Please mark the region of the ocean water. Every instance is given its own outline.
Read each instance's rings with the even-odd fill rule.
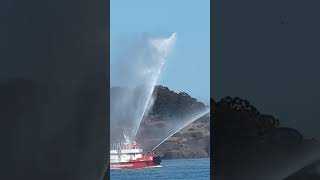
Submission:
[[[204,159],[188,159],[166,160],[162,160],[161,165],[162,167],[149,168],[139,169],[118,169],[110,171],[110,179],[113,180],[156,180],[160,179],[173,180],[210,180],[210,161],[209,157]]]

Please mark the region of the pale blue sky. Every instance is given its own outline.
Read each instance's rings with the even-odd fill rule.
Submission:
[[[176,45],[172,52],[169,56],[166,63],[160,79],[159,84],[163,85],[177,92],[185,92],[205,103],[209,103],[210,93],[210,0],[111,0],[110,7],[111,12],[110,17],[111,39],[110,43],[111,47],[111,63],[119,53],[119,48],[126,43],[128,39],[136,39],[142,36],[143,33],[148,33],[154,35],[168,36],[174,32],[177,32],[177,38]]]

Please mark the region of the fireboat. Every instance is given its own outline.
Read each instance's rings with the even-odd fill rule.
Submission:
[[[143,151],[140,147],[140,144],[136,143],[136,141],[131,140],[123,133],[125,140],[118,143],[114,143],[111,145],[110,154],[110,169],[126,169],[145,168],[160,167],[160,165],[161,161],[160,156],[156,156],[155,153],[143,153]]]

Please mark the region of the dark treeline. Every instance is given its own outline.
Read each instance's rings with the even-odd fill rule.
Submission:
[[[188,94],[184,92],[177,93],[171,90],[167,87],[166,87],[159,85],[160,86],[156,86],[153,95],[154,98],[155,96],[155,100],[153,105],[149,112],[149,115],[158,115],[162,117],[164,116],[177,115],[182,115],[187,113],[185,112],[195,112],[205,108],[205,104],[192,97]]]
[[[319,142],[314,139],[305,139],[302,134],[295,129],[281,126],[281,122],[275,116],[263,114],[246,100],[236,97],[226,97],[217,102],[211,99],[211,105],[213,112],[213,128],[211,134],[213,134],[213,146],[212,150],[213,158],[214,175],[216,180],[257,180],[274,180],[281,179],[292,180],[309,179],[307,173],[305,173],[302,168],[316,161],[319,156]],[[299,177],[293,174],[299,170],[303,172],[299,172]],[[319,179],[320,176],[318,171],[317,178]],[[290,178],[286,179],[290,174]]]
[[[155,87],[155,88],[152,96],[154,100],[153,105],[150,110],[149,110],[147,115],[150,116],[156,116],[163,117],[175,115],[181,115],[181,116],[187,112],[195,112],[201,109],[205,108],[206,105],[201,102],[200,102],[195,98],[192,97],[188,94],[184,92],[177,93],[164,86],[159,85]],[[115,104],[117,100],[122,97],[123,94],[128,93],[134,93],[132,92],[137,90],[136,89],[132,90],[125,87],[112,87],[110,90],[111,105],[111,109],[114,102]],[[134,107],[130,107],[128,108],[132,108]],[[138,98],[137,101],[139,101]]]
[[[169,120],[176,119],[174,120],[182,119],[186,116],[203,109],[206,108],[206,105],[184,92],[177,93],[164,86],[159,85],[155,87],[152,96],[152,105],[145,115],[141,125],[145,125],[146,121],[163,121],[164,119]],[[127,114],[139,104],[132,101],[130,105],[124,104],[120,104],[125,101],[123,101],[124,94],[137,92],[139,95],[139,87],[135,89],[130,89],[126,87],[120,87],[111,87],[110,92],[110,103],[111,111],[117,114],[113,115],[111,114],[111,124],[113,127],[111,130],[111,139],[114,139],[118,137],[123,137],[122,133],[120,129],[116,129],[115,126],[119,126],[120,123],[123,119],[126,120],[125,118],[130,118],[130,114]],[[126,113],[125,117],[122,117],[124,113],[120,113],[118,109],[115,109],[121,105],[121,110]],[[136,97],[135,101],[139,103],[139,96],[134,96]],[[112,119],[115,118],[120,118],[121,119]]]

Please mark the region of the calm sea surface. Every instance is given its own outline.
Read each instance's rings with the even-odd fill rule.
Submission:
[[[133,179],[138,180],[156,180],[160,179],[173,180],[179,179],[188,180],[210,180],[210,159],[206,159],[190,159],[168,160],[162,160],[160,165],[163,167],[149,168],[143,169],[115,170],[111,170],[110,175],[110,180],[129,180]]]

